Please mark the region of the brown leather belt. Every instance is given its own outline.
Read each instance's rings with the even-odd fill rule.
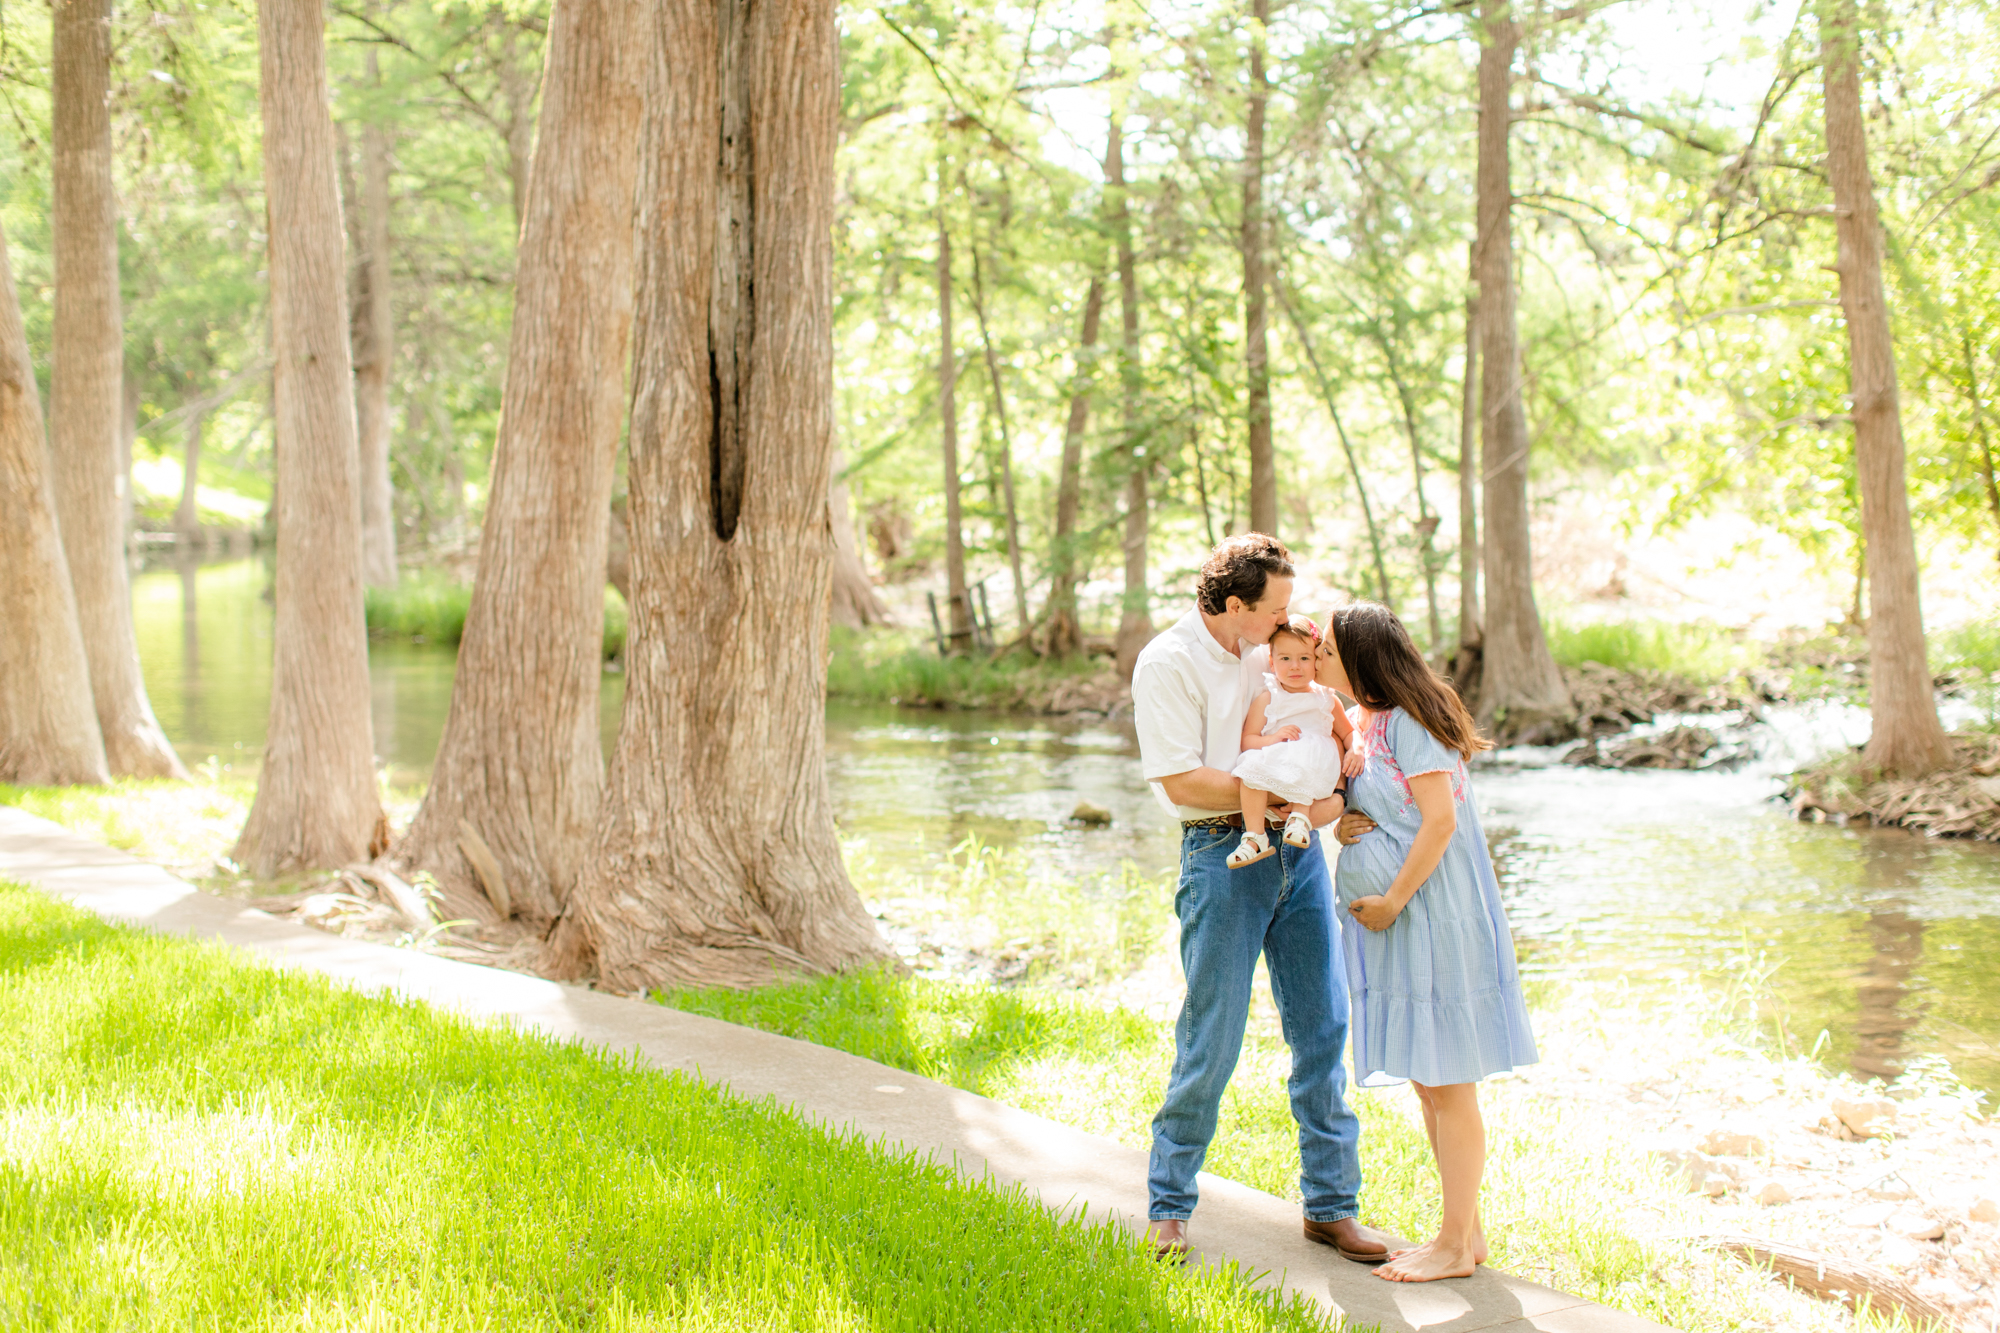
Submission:
[[[1200,819],[1182,820],[1182,827],[1186,829],[1209,828],[1229,828],[1241,830],[1246,826],[1241,812],[1227,815],[1219,815]]]

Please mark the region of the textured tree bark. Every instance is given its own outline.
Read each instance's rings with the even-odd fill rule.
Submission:
[[[526,189],[514,319],[479,567],[460,651],[451,706],[426,799],[396,858],[408,868],[431,870],[446,893],[446,915],[489,921],[497,916],[459,846],[461,820],[471,825],[500,861],[514,910],[531,929],[542,932],[560,915],[587,857],[603,791],[604,769],[598,727],[604,597],[616,453],[621,429],[633,306],[633,211],[646,7],[609,0],[558,0],[551,17],[542,126]]]
[[[891,617],[876,592],[863,560],[853,525],[849,490],[836,453],[831,470],[828,501],[834,544],[830,603],[833,622],[853,628],[889,623]]]
[[[628,447],[634,590],[624,715],[591,861],[554,939],[553,963],[574,972],[594,958],[601,984],[618,992],[674,984],[756,985],[783,973],[828,971],[882,956],[876,930],[844,872],[824,780],[824,678],[832,540],[826,505],[832,438],[831,236],[838,86],[833,0],[662,0],[648,47],[633,415]]]
[[[393,587],[398,580],[397,551],[391,476],[391,420],[389,388],[394,355],[394,322],[391,302],[390,143],[387,128],[372,121],[362,127],[359,218],[350,222],[350,231],[358,241],[351,321],[362,504],[363,576],[368,587]],[[367,73],[372,83],[380,80],[375,52],[367,52]]]
[[[364,860],[379,851],[387,832],[374,777],[366,633],[362,602],[359,474],[334,135],[328,109],[322,8],[317,0],[262,0],[258,15],[274,369],[276,573],[270,723],[257,792],[232,857],[256,875]]]
[[[57,513],[106,761],[115,776],[185,778],[185,770],[153,714],[141,674],[133,625],[126,559],[124,488],[121,479],[124,354],[117,251],[117,203],[113,185],[109,90],[111,13],[108,0],[55,0],[53,20],[53,236],[55,289],[49,425]]]
[[[1484,474],[1486,620],[1478,717],[1505,738],[1561,732],[1570,723],[1571,701],[1548,646],[1534,598],[1528,496],[1529,446],[1522,392],[1512,255],[1509,138],[1512,67],[1521,32],[1507,0],[1481,0],[1482,46],[1478,72],[1480,97],[1477,180],[1479,307],[1481,326],[1482,455]]]
[[[1269,88],[1265,67],[1269,0],[1252,0],[1252,24],[1249,36],[1249,86],[1246,143],[1242,188],[1241,241],[1245,311],[1245,359],[1247,390],[1250,530],[1277,536],[1277,485],[1273,453],[1267,334],[1267,283],[1262,178],[1264,169],[1265,125]]]
[[[37,384],[31,364],[4,233],[0,231],[0,571],[0,624],[7,628],[0,636],[0,782],[36,785],[106,782],[109,775],[91,693],[89,671],[57,520]]]
[[[1080,498],[1082,447],[1087,423],[1104,294],[1104,280],[1093,274],[1088,287],[1060,466],[1052,555],[1050,591],[1047,604],[1046,653],[1052,657],[1072,657],[1082,652],[1082,636],[1077,607],[1076,531]]]
[[[1123,106],[1114,107],[1110,120],[1106,161],[1107,211],[1116,249],[1120,289],[1122,421],[1123,443],[1127,473],[1123,540],[1124,576],[1120,622],[1114,643],[1115,660],[1121,677],[1129,682],[1139,654],[1153,636],[1148,579],[1150,455],[1146,445],[1141,422],[1143,386],[1139,325],[1139,297],[1122,150]]]
[[[1919,568],[1909,510],[1894,350],[1881,277],[1882,236],[1867,158],[1859,79],[1859,27],[1854,0],[1823,0],[1820,13],[1828,176],[1836,205],[1837,270],[1849,345],[1852,412],[1868,584],[1869,613],[1871,734],[1864,759],[1887,773],[1910,778],[1943,766],[1950,759],[1927,664],[1920,600]]]
[[[946,557],[949,610],[949,649],[955,652],[969,649],[973,643],[971,609],[966,581],[962,522],[955,389],[957,374],[952,326],[952,285],[949,229],[945,218],[943,172],[941,166],[938,217],[938,249],[937,272],[940,325],[939,401],[946,521]]]

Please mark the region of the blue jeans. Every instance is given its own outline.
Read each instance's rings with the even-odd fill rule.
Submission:
[[[1329,1223],[1358,1215],[1358,1121],[1344,1101],[1348,998],[1334,897],[1319,837],[1304,851],[1278,841],[1278,854],[1234,872],[1224,863],[1242,835],[1235,828],[1185,828],[1176,906],[1187,992],[1175,1029],[1176,1055],[1163,1106],[1153,1120],[1154,1141],[1149,1164],[1150,1219],[1188,1219],[1198,1202],[1197,1176],[1216,1128],[1219,1103],[1240,1055],[1257,957],[1265,954],[1285,1041],[1293,1054],[1288,1090],[1299,1133],[1305,1218]]]

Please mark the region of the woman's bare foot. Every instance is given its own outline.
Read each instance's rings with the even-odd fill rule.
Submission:
[[[1377,1276],[1389,1281],[1424,1282],[1472,1275],[1479,1260],[1475,1257],[1477,1252],[1471,1244],[1446,1245],[1439,1239],[1396,1254],[1376,1272]]]

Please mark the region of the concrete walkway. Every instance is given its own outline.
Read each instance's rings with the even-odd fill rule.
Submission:
[[[0,807],[0,878],[26,883],[112,920],[183,936],[220,940],[283,966],[342,980],[364,991],[394,993],[475,1017],[615,1050],[637,1052],[659,1068],[688,1071],[748,1098],[770,1096],[812,1118],[859,1131],[872,1139],[955,1161],[968,1173],[1023,1184],[1055,1209],[1081,1208],[1143,1224],[1146,1154],[982,1097],[834,1050],[650,1004],[417,952],[339,938],[200,891],[165,871],[11,807]],[[1466,1280],[1420,1285],[1392,1284],[1302,1238],[1297,1205],[1204,1173],[1191,1239],[1204,1260],[1240,1263],[1262,1285],[1291,1287],[1355,1322],[1429,1333],[1636,1333],[1661,1326],[1487,1268]]]

